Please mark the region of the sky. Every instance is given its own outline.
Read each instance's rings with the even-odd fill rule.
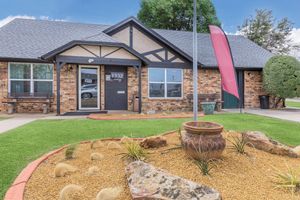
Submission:
[[[68,21],[89,23],[112,24],[116,23],[130,16],[136,16],[140,7],[140,0],[0,0],[0,8],[2,8],[0,14],[0,26],[10,21],[16,17],[57,20],[63,20]],[[229,33],[237,33],[237,26],[241,25],[245,18],[255,14],[255,9],[267,9],[272,10],[276,19],[280,19],[287,16],[294,24],[295,28],[292,33],[292,37],[294,41],[300,43],[300,0],[212,0],[216,8],[217,15],[221,22],[224,30]]]

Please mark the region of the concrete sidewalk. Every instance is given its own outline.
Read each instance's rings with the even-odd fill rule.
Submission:
[[[35,118],[23,118],[13,117],[8,119],[2,120],[0,122],[0,134],[10,130],[21,126],[36,120]]]
[[[247,113],[259,115],[269,117],[285,120],[296,122],[300,123],[300,109],[294,109],[288,108],[286,109],[281,110],[263,109],[243,109],[243,113]],[[235,113],[239,113],[239,109],[227,109],[224,111]]]

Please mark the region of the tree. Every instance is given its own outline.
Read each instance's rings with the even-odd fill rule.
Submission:
[[[240,35],[243,35],[254,42],[273,53],[287,55],[292,49],[299,48],[299,46],[293,45],[290,37],[293,25],[286,17],[278,21],[277,22],[273,16],[272,11],[268,10],[264,10],[258,9],[260,10],[256,10],[256,16],[248,18],[244,21],[243,25],[238,27]]]
[[[147,26],[151,28],[168,29],[175,30],[188,31],[192,31],[193,27],[193,0],[141,0],[141,8],[138,14],[138,19],[142,22]],[[198,20],[202,23],[198,23],[198,32],[209,32],[208,25],[216,25],[220,26],[220,22],[217,18],[215,8],[211,0],[198,0],[197,7],[198,15],[200,11],[200,14]]]
[[[288,56],[278,55],[280,56],[275,56],[270,59],[266,64],[264,68],[263,75],[263,84],[265,89],[270,95],[274,96],[274,107],[276,108],[281,100],[285,101],[285,98],[292,98],[300,96],[300,63],[295,57]]]

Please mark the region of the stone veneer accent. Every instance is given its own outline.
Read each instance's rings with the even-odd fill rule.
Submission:
[[[260,107],[259,96],[265,94],[263,90],[262,73],[262,71],[244,71],[244,104],[245,108],[258,108]]]

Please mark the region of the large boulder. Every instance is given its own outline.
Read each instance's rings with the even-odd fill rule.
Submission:
[[[213,189],[203,185],[187,180],[177,176],[172,175],[160,169],[158,169],[151,165],[141,161],[136,161],[129,164],[126,169],[126,173],[129,186],[133,200],[183,200],[187,199],[196,200],[221,200],[221,196],[220,193]]]
[[[140,143],[140,146],[147,149],[150,148],[156,148],[163,147],[167,145],[167,141],[165,137],[161,136],[154,136],[146,138]]]
[[[254,147],[257,149],[261,150],[274,154],[285,156],[294,157],[294,158],[298,157],[298,155],[293,149],[274,140],[273,140],[265,135],[264,133],[257,131],[249,131],[242,134],[248,143],[249,146]]]

